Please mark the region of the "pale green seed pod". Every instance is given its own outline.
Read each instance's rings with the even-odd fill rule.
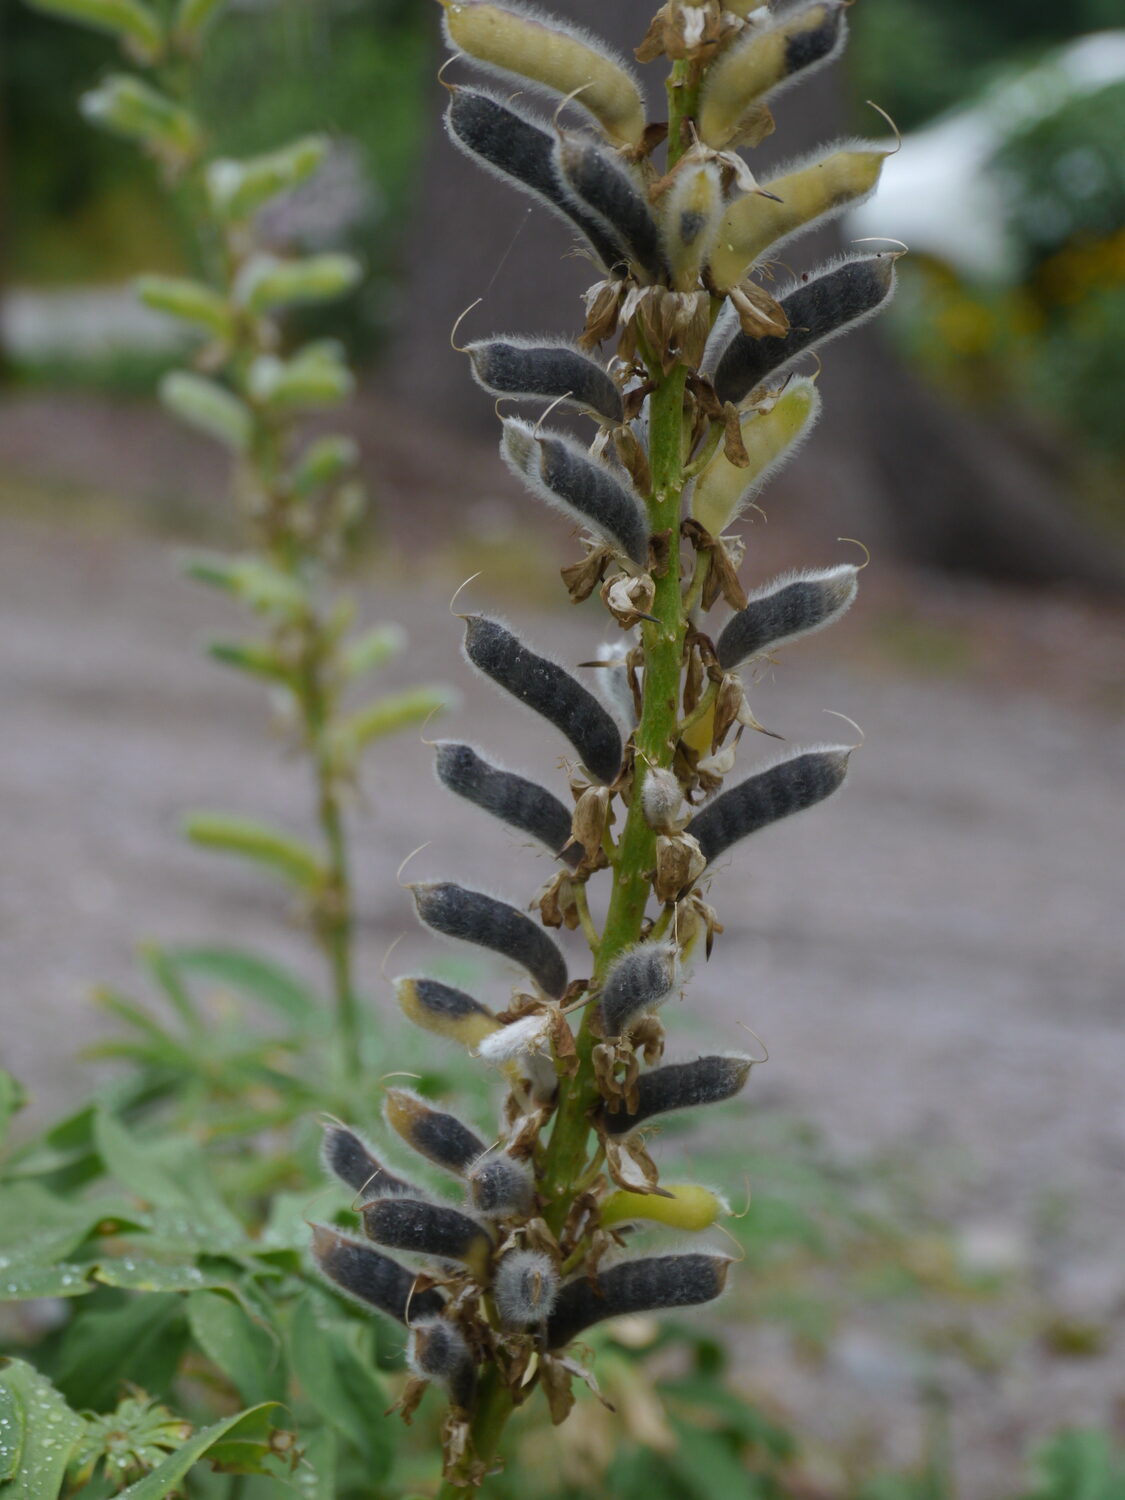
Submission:
[[[752,192],[733,201],[725,211],[709,261],[711,279],[720,292],[737,285],[766,250],[775,250],[792,237],[829,221],[848,208],[862,203],[875,191],[888,150],[868,143],[858,142],[839,147],[828,154],[818,152],[793,164],[762,186],[779,201]]]
[[[206,175],[206,185],[213,208],[228,220],[244,219],[280,193],[292,190],[310,177],[321,165],[328,154],[329,142],[326,136],[309,135],[273,152],[245,160],[219,159],[209,165]]]
[[[186,278],[150,275],[139,278],[137,282],[138,297],[147,306],[186,322],[196,324],[219,338],[227,338],[231,332],[233,323],[232,314],[225,298],[210,287],[200,282]]]
[[[665,252],[672,274],[674,287],[683,293],[697,288],[703,266],[711,256],[723,218],[724,204],[720,169],[714,162],[681,166],[660,202],[660,226]]]
[[[355,258],[347,254],[327,252],[294,260],[283,260],[271,255],[261,254],[253,256],[241,269],[235,284],[235,297],[252,313],[261,313],[276,307],[326,302],[342,296],[354,289],[362,278],[362,268]]]
[[[421,1029],[456,1042],[473,1051],[489,1036],[500,1029],[500,1023],[489,1009],[464,992],[434,979],[405,977],[394,982],[396,997],[404,1014]]]
[[[729,1206],[721,1196],[698,1184],[669,1184],[661,1182],[661,1194],[639,1193],[619,1189],[608,1195],[599,1207],[599,1221],[603,1228],[644,1220],[687,1231],[698,1232],[710,1227],[720,1216],[729,1212]]]
[[[129,74],[108,75],[98,88],[83,95],[79,103],[83,116],[93,124],[138,141],[157,154],[181,163],[192,159],[199,151],[202,139],[198,124],[193,115],[164,94]]]
[[[174,371],[163,377],[159,386],[159,397],[163,405],[176,416],[237,452],[244,452],[249,448],[253,430],[253,419],[249,408],[232,393],[212,380],[188,372]]]
[[[453,1115],[437,1110],[418,1094],[403,1088],[387,1089],[384,1105],[384,1116],[388,1125],[414,1150],[441,1168],[455,1175],[463,1176],[475,1160],[483,1156],[487,1148],[485,1142]]]
[[[637,146],[647,125],[640,88],[628,68],[600,41],[553,17],[545,18],[531,10],[488,3],[484,0],[440,0],[445,9],[445,33],[452,48],[464,52],[489,69],[518,80],[529,81],[562,96],[576,95],[576,102],[589,112],[617,145]]]
[[[784,14],[768,29],[753,29],[723,52],[709,71],[703,84],[697,121],[700,138],[707,145],[718,149],[738,144],[760,101],[833,58],[842,47],[846,31],[841,0],[822,0],[818,3]]]
[[[159,54],[164,44],[163,28],[159,16],[140,0],[29,0],[33,8],[53,16],[115,34],[146,61]]]
[[[691,495],[691,514],[712,536],[719,536],[738,516],[771,475],[795,453],[808,436],[819,415],[821,404],[815,383],[811,378],[797,378],[790,381],[769,411],[750,415],[742,424],[741,434],[749,459],[748,467],[738,467],[730,463],[721,448],[696,481]]]

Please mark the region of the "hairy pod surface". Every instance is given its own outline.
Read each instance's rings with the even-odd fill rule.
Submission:
[[[718,1297],[724,1288],[729,1265],[728,1258],[714,1254],[692,1253],[628,1260],[590,1277],[583,1275],[563,1285],[547,1326],[547,1346],[554,1349],[563,1348],[587,1328],[607,1318],[706,1303]]]
[[[579,442],[554,431],[541,431],[521,419],[505,418],[500,452],[511,471],[522,479],[535,496],[593,531],[639,566],[647,560],[649,535],[647,515],[638,497],[604,464],[592,458]]]
[[[606,974],[598,1004],[602,1028],[607,1038],[623,1035],[636,1018],[656,1008],[671,994],[675,982],[677,950],[673,943],[648,942],[638,944],[624,952],[615,960]]]
[[[507,1217],[517,1214],[525,1216],[531,1212],[535,1198],[533,1181],[529,1169],[505,1155],[489,1155],[473,1165],[468,1175],[470,1193],[475,1209],[482,1214],[491,1217]]]
[[[321,1272],[335,1287],[356,1301],[405,1324],[408,1316],[432,1316],[439,1314],[444,1306],[444,1297],[434,1289],[414,1291],[416,1274],[370,1246],[343,1234],[328,1226],[315,1224],[313,1228],[312,1253]]]
[[[696,481],[691,498],[691,514],[712,536],[719,536],[741,512],[770,476],[797,451],[811,431],[819,415],[821,402],[814,380],[807,377],[799,377],[790,381],[769,410],[753,415],[741,425],[741,435],[748,462],[742,467],[732,464],[721,449]]]
[[[454,1116],[435,1109],[410,1089],[388,1088],[384,1104],[384,1115],[388,1124],[412,1148],[435,1164],[456,1175],[464,1175],[473,1161],[483,1154],[487,1145],[472,1131]]]
[[[661,228],[666,257],[676,290],[689,291],[696,288],[704,263],[710,258],[723,217],[724,201],[720,168],[715,163],[705,163],[681,166],[661,203]]]
[[[616,144],[637,146],[646,126],[645,110],[639,87],[631,72],[599,41],[562,21],[514,6],[499,6],[483,0],[441,0],[445,8],[445,29],[450,45],[488,68],[519,80],[533,82],[559,95],[575,95],[575,102],[588,111]]]
[[[496,898],[449,882],[415,884],[412,888],[419,916],[425,924],[441,934],[488,948],[524,967],[549,997],[561,998],[568,984],[567,966],[562,953],[545,931],[523,912]]]
[[[436,769],[439,780],[450,790],[505,823],[535,838],[553,854],[573,866],[581,861],[583,850],[574,846],[563,851],[571,836],[572,815],[561,801],[543,787],[521,776],[495,767],[468,745],[451,742],[439,742],[436,751]]]
[[[403,1013],[421,1029],[457,1042],[470,1049],[477,1048],[485,1038],[501,1027],[491,1010],[463,991],[437,980],[421,977],[404,977],[395,981],[395,993]]]
[[[563,668],[523,646],[516,636],[499,622],[484,616],[467,616],[464,652],[472,665],[555,726],[570,741],[590,775],[605,784],[612,784],[620,771],[622,755],[621,735],[615,722],[592,694]]]
[[[408,1367],[416,1377],[440,1384],[447,1392],[454,1407],[466,1412],[471,1408],[476,1390],[476,1368],[471,1352],[461,1332],[445,1317],[433,1317],[411,1323],[406,1356]]]
[[[322,1161],[326,1168],[355,1193],[371,1197],[391,1195],[412,1196],[418,1191],[411,1184],[391,1173],[372,1153],[357,1133],[335,1122],[325,1124],[321,1150]]]
[[[643,194],[627,171],[613,154],[586,137],[562,136],[555,146],[557,170],[561,181],[585,209],[592,212],[610,235],[624,246],[631,262],[652,280],[659,280],[667,274],[668,268],[656,221]]]
[[[636,1082],[637,1107],[634,1111],[603,1112],[603,1122],[608,1135],[625,1135],[652,1116],[723,1101],[732,1097],[742,1089],[750,1075],[753,1059],[739,1055],[709,1055],[684,1063],[668,1064],[641,1074]]]
[[[715,644],[718,660],[723,669],[729,671],[751,658],[823,628],[841,617],[855,599],[858,586],[858,567],[843,563],[831,569],[788,574],[767,584],[750,596],[746,608],[734,614],[724,627]]]
[[[713,384],[720,401],[738,403],[769,376],[776,374],[800,353],[823,344],[874,314],[888,299],[894,288],[894,254],[850,258],[821,272],[779,299],[791,327],[785,335],[754,338],[737,332],[718,360]]]
[[[671,1184],[661,1183],[661,1194],[642,1193],[619,1189],[610,1194],[601,1204],[598,1217],[603,1228],[642,1220],[664,1224],[670,1228],[698,1232],[710,1227],[723,1214],[729,1212],[729,1207],[719,1195],[698,1184]]]
[[[687,831],[695,837],[708,864],[739,841],[769,824],[813,806],[835,792],[845,780],[851,751],[849,747],[833,746],[799,752],[781,760],[723,792],[701,810],[688,824]]]
[[[437,1259],[462,1262],[478,1277],[483,1277],[492,1245],[491,1238],[482,1225],[457,1209],[420,1199],[395,1198],[376,1200],[363,1206],[361,1213],[365,1232],[372,1241],[389,1248],[410,1251]]]
[[[519,398],[559,400],[597,415],[614,424],[623,421],[623,407],[620,392],[607,371],[592,358],[565,342],[545,343],[515,336],[470,342],[466,347],[475,379],[488,393]]]
[[[496,1267],[492,1290],[498,1311],[505,1325],[520,1327],[542,1322],[551,1314],[558,1296],[560,1277],[548,1254],[540,1251],[518,1249],[507,1252]]]

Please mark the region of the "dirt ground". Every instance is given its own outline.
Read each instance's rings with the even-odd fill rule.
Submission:
[[[928,1185],[969,1258],[1027,1276],[1065,1317],[1104,1322],[1110,1335],[1094,1356],[1061,1361],[1037,1346],[993,1375],[960,1373],[952,1383],[954,1445],[964,1500],[1008,1494],[1028,1437],[1067,1422],[1113,1421],[1125,1406],[1125,954],[1121,914],[1125,811],[1125,683],[1121,618],[1065,599],[1020,598],[872,570],[842,629],[785,652],[752,696],[758,718],[796,743],[855,738],[826,708],[850,715],[867,733],[844,792],[817,812],[763,832],[726,862],[713,889],[727,931],[673,1023],[673,1045],[745,1046],[743,1021],[768,1041],[772,1061],[753,1077],[751,1105],[812,1120],[845,1159],[898,1149],[953,1164]],[[0,519],[0,787],[5,855],[0,922],[7,990],[3,1062],[30,1083],[38,1116],[68,1100],[88,1075],[75,1056],[106,1024],[88,998],[93,981],[139,989],[131,946],[142,939],[239,941],[309,965],[302,935],[285,921],[284,897],[238,866],[185,847],[174,830],[186,809],[215,806],[302,827],[307,799],[302,773],[266,735],[267,701],[202,658],[199,642],[236,622],[216,596],[178,578],[167,541],[99,497],[121,452],[85,407],[86,469],[72,470],[19,420],[0,411],[0,444],[10,455]],[[393,564],[369,572],[361,587],[366,615],[401,620],[413,645],[387,683],[440,678],[466,693],[440,732],[471,740],[542,780],[554,773],[561,746],[541,724],[470,679],[446,603],[459,578],[484,566],[463,601],[507,614],[527,638],[570,664],[590,658],[602,632],[594,609],[529,608],[535,585],[574,552],[563,531],[541,531],[511,565],[513,500],[478,454],[460,464],[461,522],[437,527],[442,546],[417,565],[401,547],[430,528],[433,468],[391,452],[381,474]],[[484,883],[520,903],[547,873],[547,862],[434,789],[428,751],[381,748],[372,758],[355,821],[363,980],[384,1001],[380,962],[396,936],[395,970],[423,961],[427,948],[395,875],[404,856],[428,839],[410,873]],[[749,1385],[802,1412],[826,1436],[872,1426],[887,1461],[911,1462],[920,1442],[913,1366],[876,1318],[852,1328],[817,1371],[801,1364],[769,1333],[747,1335],[741,1355]],[[148,426],[136,457],[156,466],[123,488],[136,496],[169,488],[167,452]],[[828,535],[811,560],[832,562],[843,549]],[[785,541],[760,546],[762,565],[785,559]],[[765,741],[746,746],[745,764],[771,751]]]

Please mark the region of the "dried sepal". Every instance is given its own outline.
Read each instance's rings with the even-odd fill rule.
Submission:
[[[435,768],[439,779],[446,788],[507,824],[535,838],[555,855],[574,865],[581,861],[582,849],[564,849],[571,837],[571,818],[564,804],[546,789],[524,777],[497,767],[467,744],[439,740],[436,745]]]
[[[600,591],[602,600],[609,612],[622,628],[629,629],[644,620],[653,620],[651,612],[655,598],[655,583],[650,574],[644,573],[634,577],[626,574],[620,574],[604,583]]]
[[[602,1126],[610,1136],[624,1136],[652,1116],[723,1101],[734,1096],[746,1084],[754,1059],[743,1055],[709,1055],[684,1063],[667,1064],[640,1075],[635,1092],[635,1102],[628,1109],[605,1112]]]
[[[702,1304],[718,1298],[724,1288],[730,1259],[716,1254],[692,1253],[627,1260],[598,1273],[594,1286],[585,1275],[564,1284],[548,1323],[547,1340],[550,1349],[563,1348],[592,1325],[612,1317]]]
[[[547,995],[558,1000],[566,990],[568,979],[566,962],[561,952],[547,934],[524,912],[490,895],[449,882],[428,882],[411,885],[419,917],[426,925],[442,935],[488,948],[526,969]]]
[[[617,958],[606,973],[598,1003],[598,1012],[603,1036],[616,1037],[625,1034],[635,1019],[652,1011],[666,1000],[675,987],[677,975],[677,949],[673,943],[650,942],[638,944],[628,949]]]
[[[411,1317],[433,1316],[441,1312],[445,1304],[445,1298],[436,1290],[416,1289],[417,1274],[364,1243],[326,1225],[314,1224],[312,1228],[312,1255],[320,1271],[335,1288],[365,1307],[376,1310],[404,1324]]]
[[[676,833],[658,835],[655,844],[656,865],[653,877],[653,887],[657,900],[664,904],[681,901],[705,869],[707,863],[696,839],[688,833],[681,831]]]
[[[793,572],[764,585],[749,596],[746,608],[731,617],[716,640],[716,651],[720,664],[728,671],[757,656],[823,628],[841,617],[851,605],[857,593],[858,568],[850,564],[842,564],[830,569]]]
[[[400,1088],[387,1089],[383,1111],[387,1124],[415,1151],[443,1169],[457,1175],[464,1175],[472,1163],[486,1151],[486,1143],[454,1116],[434,1108],[414,1091]]]
[[[371,1151],[360,1135],[337,1121],[329,1119],[324,1122],[324,1133],[321,1146],[321,1159],[326,1169],[357,1194],[366,1198],[391,1195],[410,1196],[418,1191],[410,1183],[390,1172]]]
[[[789,330],[789,319],[785,308],[762,286],[751,281],[745,281],[732,287],[728,294],[730,304],[737,315],[742,333],[752,339],[784,336]]]
[[[701,810],[687,826],[687,832],[696,838],[707,862],[712,862],[737,842],[771,823],[811,807],[836,791],[845,779],[851,747],[829,746],[790,754],[723,792]]]
[[[439,1260],[464,1263],[477,1279],[483,1279],[492,1249],[492,1239],[481,1223],[455,1208],[421,1199],[395,1198],[376,1200],[363,1206],[361,1213],[365,1234],[376,1243],[394,1249],[409,1251]]]
[[[476,1386],[476,1366],[470,1349],[459,1329],[445,1317],[434,1317],[412,1321],[406,1355],[407,1365],[417,1378],[438,1383],[447,1391],[452,1406],[462,1411],[471,1410]]]
[[[493,1012],[465,992],[437,980],[423,977],[403,977],[394,981],[396,997],[404,1014],[421,1029],[457,1042],[473,1050],[489,1035],[498,1029],[499,1024]]]

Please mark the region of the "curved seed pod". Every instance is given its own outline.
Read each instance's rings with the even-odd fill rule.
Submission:
[[[715,643],[719,664],[728,671],[752,657],[813,632],[835,621],[849,608],[857,593],[858,567],[843,563],[831,569],[788,574],[765,585],[750,596],[746,608],[732,615]]]
[[[384,1104],[384,1117],[392,1129],[417,1152],[444,1169],[457,1175],[463,1175],[474,1160],[487,1149],[486,1144],[472,1131],[452,1115],[435,1109],[410,1089],[388,1088]]]
[[[554,136],[506,103],[483,91],[460,87],[455,90],[444,119],[451,141],[479,164],[505,180],[522,188],[582,232],[607,270],[624,269],[628,257],[624,246],[609,232],[603,222],[578,204],[560,182],[554,162]]]
[[[508,824],[534,837],[558,857],[574,867],[581,859],[583,850],[575,845],[563,851],[571,836],[572,815],[560,800],[544,788],[520,775],[498,769],[467,745],[442,740],[436,746],[436,769],[439,780],[451,791]]]
[[[846,33],[842,0],[823,0],[819,3],[785,14],[767,30],[754,30],[723,52],[709,71],[704,82],[697,120],[700,138],[705,144],[719,149],[738,142],[757,102],[831,59],[841,49]]]
[[[591,458],[581,443],[554,431],[540,431],[521,419],[505,418],[500,452],[511,471],[524,480],[531,492],[547,504],[589,528],[640,566],[648,557],[649,529],[647,517],[639,499],[607,466]]]
[[[477,1048],[485,1038],[500,1028],[500,1024],[490,1010],[465,992],[430,978],[403,977],[395,981],[395,993],[403,1013],[422,1029],[453,1040],[470,1049]]]
[[[798,354],[825,343],[874,314],[893,292],[895,254],[850,258],[820,273],[779,300],[791,326],[785,335],[752,338],[739,331],[719,358],[713,384],[720,401],[738,403],[768,376],[775,375]]]
[[[787,757],[721,793],[690,821],[686,831],[696,838],[709,864],[740,840],[775,821],[813,806],[838,789],[845,779],[851,751],[850,747],[832,746],[803,751]]]
[[[325,1124],[321,1152],[322,1161],[325,1167],[354,1192],[369,1197],[402,1195],[407,1196],[415,1195],[417,1191],[411,1184],[389,1172],[371,1152],[357,1133],[333,1121]]]
[[[698,1184],[669,1185],[661,1183],[661,1194],[640,1193],[619,1189],[609,1194],[600,1205],[598,1217],[602,1228],[643,1220],[661,1223],[669,1227],[697,1232],[709,1227],[723,1214],[731,1212],[723,1197]]]
[[[641,1074],[636,1082],[637,1108],[633,1111],[603,1112],[603,1125],[609,1135],[624,1136],[651,1116],[723,1101],[732,1097],[742,1089],[750,1075],[753,1059],[742,1055],[709,1055],[684,1063],[664,1065]]]
[[[563,1285],[547,1326],[547,1344],[552,1349],[562,1348],[590,1326],[611,1317],[706,1303],[718,1297],[724,1288],[730,1260],[716,1254],[690,1253],[625,1261],[597,1274],[594,1279],[584,1275]]]
[[[560,950],[546,932],[524,913],[504,902],[480,892],[467,889],[451,882],[433,882],[412,886],[418,914],[423,922],[437,932],[491,949],[524,967],[546,994],[556,999],[561,998],[568,982],[566,962]]]
[[[621,735],[615,722],[591,694],[563,668],[525,648],[515,635],[499,622],[486,616],[466,616],[465,654],[472,665],[553,724],[572,743],[588,773],[605,784],[612,784],[620,770],[622,755]]]
[[[512,1250],[501,1259],[495,1273],[492,1289],[493,1296],[502,1319],[506,1325],[520,1327],[544,1321],[551,1313],[558,1297],[559,1275],[549,1256],[543,1252],[532,1250]]]
[[[366,1307],[373,1308],[402,1323],[407,1322],[407,1315],[432,1316],[439,1314],[444,1306],[444,1297],[434,1289],[414,1291],[417,1274],[367,1245],[325,1225],[313,1224],[312,1254],[321,1272],[335,1287]]]
[[[576,94],[575,102],[587,110],[616,144],[637,146],[646,127],[645,109],[637,82],[625,65],[600,41],[552,16],[549,20],[521,7],[492,5],[485,0],[441,0],[445,8],[445,31],[449,44],[490,69],[517,79],[534,82],[559,95]]]
[[[671,269],[674,287],[680,291],[692,291],[697,286],[703,265],[711,255],[723,219],[724,203],[720,169],[715,163],[707,162],[680,168],[660,204],[661,230],[667,260]]]
[[[691,498],[691,514],[713,536],[719,536],[737,517],[770,476],[796,453],[810,433],[820,413],[821,401],[814,380],[807,377],[791,379],[769,410],[751,415],[741,426],[742,440],[749,462],[744,468],[730,463],[721,449],[696,481]]]
[[[505,1155],[489,1155],[477,1162],[468,1174],[470,1194],[475,1208],[479,1213],[492,1217],[507,1217],[514,1214],[529,1215],[534,1205],[534,1188],[529,1169]]]
[[[390,1198],[375,1200],[361,1209],[365,1233],[375,1242],[390,1248],[411,1251],[438,1259],[464,1262],[475,1276],[483,1278],[492,1246],[491,1238],[482,1225],[459,1210],[420,1199]]]
[[[595,217],[603,223],[612,238],[624,245],[631,261],[653,279],[659,280],[668,272],[656,221],[643,194],[627,171],[613,154],[586,137],[563,136],[556,144],[555,157],[560,180]]]
[[[607,1037],[621,1036],[639,1016],[656,1008],[671,994],[675,982],[677,949],[673,943],[646,942],[638,944],[622,953],[613,963],[606,975],[598,1003],[602,1029]]]
[[[757,194],[746,194],[730,204],[723,217],[709,263],[712,281],[719,290],[726,290],[738,283],[767,248],[776,250],[784,241],[831,220],[843,211],[864,201],[875,191],[889,149],[862,141],[840,146],[829,154],[816,153],[793,164],[762,186],[780,201]]]
[[[417,1378],[437,1382],[446,1389],[453,1407],[466,1411],[472,1406],[476,1385],[476,1368],[468,1345],[457,1327],[442,1316],[411,1323],[406,1356],[408,1367]]]
[[[596,414],[615,424],[623,421],[623,406],[620,392],[607,371],[592,358],[563,341],[545,342],[508,335],[502,338],[476,341],[465,346],[476,381],[491,394],[533,399],[563,399],[569,404]]]

